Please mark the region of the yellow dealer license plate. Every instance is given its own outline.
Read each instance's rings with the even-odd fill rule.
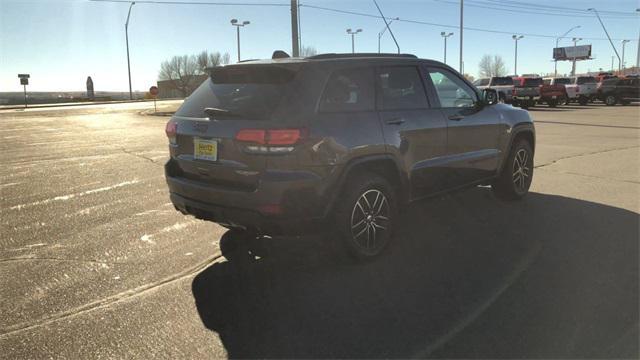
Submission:
[[[209,140],[194,138],[194,158],[197,159],[211,161],[217,161],[218,153],[218,144],[216,140]]]

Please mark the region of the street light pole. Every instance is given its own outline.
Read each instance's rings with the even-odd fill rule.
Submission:
[[[623,75],[626,73],[625,68],[625,47],[626,43],[630,42],[630,40],[622,40],[622,67]]]
[[[386,25],[378,34],[378,53],[381,53],[381,39],[384,34],[388,28]],[[388,23],[389,27],[394,20],[399,20],[399,18],[398,17],[391,19]]]
[[[444,41],[444,61],[445,65],[447,62],[447,58],[446,60],[447,54],[447,38],[453,35],[455,33],[451,32],[450,33],[442,32],[441,32],[441,36],[443,37]]]
[[[460,41],[459,62],[459,68],[461,73],[464,74],[463,67],[463,20],[464,4],[464,0],[460,0],[460,30],[459,28],[460,34]]]
[[[244,21],[241,23],[236,19],[231,19],[230,23],[234,26],[236,27],[237,33],[237,58],[239,63],[241,61],[240,50],[240,27],[243,27],[250,24],[250,21]]]
[[[518,41],[524,37],[523,35],[512,35],[512,39],[515,40],[515,61],[514,72],[517,77],[518,74],[517,69],[517,65],[518,47]]]
[[[638,44],[637,49],[636,70],[638,72],[640,72],[640,32],[639,30]],[[636,12],[640,12],[640,8],[638,8],[637,7]]]
[[[621,63],[620,56],[617,51],[616,47],[614,45],[612,40],[609,35],[607,30],[599,15],[599,14],[595,8],[590,8],[586,10],[589,11],[593,11],[596,15],[608,39],[614,51],[614,52],[617,57],[619,61],[619,69],[620,71]]]
[[[614,62],[615,56],[611,56],[611,71],[613,74],[614,70]]]
[[[558,48],[559,44],[559,40],[560,40],[570,33],[572,30],[582,27],[580,26],[576,26],[574,27],[573,27],[567,31],[562,35],[556,38],[556,46],[554,47]],[[554,59],[554,77],[557,77],[557,59]]]
[[[136,2],[131,2],[130,5],[128,12],[127,19],[125,25],[126,48],[127,52],[128,77],[129,84],[129,88],[130,100],[132,100],[133,99],[132,94],[132,85],[131,80],[130,61],[129,51],[128,36],[128,26],[130,18],[132,7],[135,3]]]
[[[354,31],[350,28],[346,30],[347,34],[351,35],[352,50],[352,54],[355,53],[355,35],[363,31],[361,30],[363,29],[358,29],[355,31]]]
[[[574,50],[573,48],[574,54],[573,60],[572,64],[572,67],[571,76],[575,76],[576,66],[576,52],[577,42],[582,40],[582,38],[578,38],[574,37],[572,40],[574,44]]]

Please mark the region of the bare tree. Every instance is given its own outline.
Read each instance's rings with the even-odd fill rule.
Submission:
[[[196,56],[197,61],[199,70],[202,74],[205,74],[207,68],[213,67],[229,63],[230,57],[228,53],[221,54],[220,52],[213,52],[209,53],[208,51],[204,50]]]
[[[161,69],[159,75],[159,80],[168,80],[172,82],[172,87],[180,91],[182,96],[188,96],[193,87],[194,76],[198,75],[200,71],[198,64],[198,60],[195,56],[182,55],[184,56],[175,56],[169,60],[165,61],[161,63]]]
[[[317,54],[317,50],[312,46],[302,46],[299,53],[300,55],[300,57],[308,57],[313,56]]]
[[[481,59],[478,66],[479,68],[479,75],[482,77],[503,76],[507,74],[507,69],[504,61],[501,56],[497,55],[492,56],[490,55],[484,55]]]
[[[466,73],[463,75],[468,81],[472,82],[476,79],[475,78],[473,75]]]

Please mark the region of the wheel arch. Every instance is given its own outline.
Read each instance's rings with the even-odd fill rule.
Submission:
[[[508,157],[512,147],[515,142],[520,139],[524,139],[528,141],[531,146],[534,156],[535,152],[535,129],[534,124],[529,122],[516,124],[512,128],[511,135],[505,152],[503,157],[502,155],[502,163],[500,166],[500,173],[502,172],[506,163],[506,158]]]

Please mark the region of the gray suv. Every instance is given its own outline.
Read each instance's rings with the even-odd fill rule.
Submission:
[[[329,229],[355,259],[364,260],[380,254],[392,238],[401,207],[410,202],[464,187],[490,183],[495,194],[502,199],[519,199],[527,193],[532,180],[535,134],[533,122],[527,111],[497,103],[497,93],[490,89],[480,92],[457,72],[445,64],[408,55],[382,54],[323,54],[305,58],[284,58],[250,61],[211,69],[209,78],[185,101],[166,126],[171,156],[165,167],[171,200],[179,212],[217,223],[230,229],[221,239],[222,253],[229,258],[239,244],[248,244],[240,254],[252,257],[260,252],[253,240],[268,235],[291,235]]]

